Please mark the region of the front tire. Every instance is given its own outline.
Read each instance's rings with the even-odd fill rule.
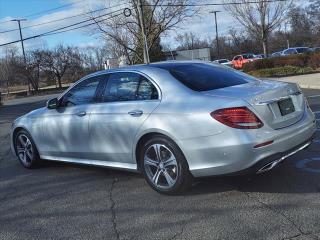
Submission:
[[[155,190],[160,193],[167,194],[178,194],[184,191],[191,186],[192,182],[192,176],[189,170],[187,162],[183,154],[179,148],[174,142],[167,138],[161,135],[154,137],[146,142],[143,146],[140,154],[140,158],[141,168],[145,178],[148,184]]]
[[[29,169],[34,168],[39,164],[40,158],[36,147],[32,138],[28,132],[24,130],[20,130],[15,136],[14,142],[15,150],[17,156],[20,162],[24,167]]]

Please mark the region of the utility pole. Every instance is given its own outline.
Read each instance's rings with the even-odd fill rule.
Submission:
[[[14,21],[18,22],[19,30],[20,34],[20,38],[21,44],[23,55],[25,67],[27,70],[27,64],[26,57],[25,53],[23,40],[21,26],[21,21],[25,21],[28,19],[14,19],[10,21]],[[28,80],[28,91],[30,94],[30,84]]]
[[[219,45],[218,30],[217,17],[217,13],[222,11],[212,11],[209,13],[214,13],[215,17],[215,24],[216,36],[216,40],[217,50],[218,58],[220,58],[220,52]]]
[[[145,28],[143,12],[143,8],[141,0],[138,0],[138,11],[140,23],[141,32],[142,36],[143,44],[143,51],[144,63],[149,64],[150,62],[149,56],[149,52],[147,38],[145,32]]]

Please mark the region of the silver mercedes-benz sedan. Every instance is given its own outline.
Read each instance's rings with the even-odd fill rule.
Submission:
[[[146,65],[142,65],[98,72],[82,78],[59,97],[49,100],[46,107],[31,112],[15,120],[12,126],[12,149],[24,167],[33,168],[42,160],[51,160],[86,164],[142,172],[148,184],[158,192],[170,194],[181,192],[190,186],[193,177],[250,173],[261,173],[270,170],[286,158],[308,146],[316,129],[315,117],[297,84],[266,80],[260,80],[235,70],[216,64],[200,62],[162,62]]]

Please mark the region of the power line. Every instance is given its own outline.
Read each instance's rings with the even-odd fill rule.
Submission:
[[[116,5],[114,5],[109,7],[105,7],[100,9],[95,9],[97,10],[90,11],[83,13],[62,18],[37,24],[31,25],[26,26],[21,28],[21,29],[25,29],[38,26],[44,25],[56,22],[61,21],[68,19],[74,18],[80,16],[86,15],[88,14],[97,12],[113,8],[123,6],[128,4],[128,2]],[[0,34],[5,33],[16,31],[20,30],[17,27],[16,29],[12,29],[3,31],[0,32]]]
[[[46,10],[45,10],[35,13],[25,16],[25,18],[31,17],[34,16],[43,15],[41,14],[50,12],[63,8],[68,7],[80,2],[84,2],[86,0],[81,0],[83,1],[78,1],[73,3],[67,4],[54,8]]]
[[[80,1],[68,4],[63,5],[58,7],[45,10],[39,12],[24,16],[21,18],[24,18],[40,15],[44,13],[50,12],[56,10],[70,6],[71,6],[77,3],[85,1],[86,0],[81,0],[83,1]],[[11,20],[6,20],[8,21],[4,21],[0,22],[0,23],[4,23],[11,22]]]
[[[215,6],[234,5],[240,5],[247,4],[264,3],[281,2],[285,2],[289,0],[266,0],[264,1],[254,1],[238,2],[220,3],[206,3],[188,4],[144,4],[143,6],[162,7],[188,7],[205,6]]]
[[[43,36],[48,36],[62,33],[72,31],[86,27],[93,25],[95,25],[97,23],[105,21],[111,19],[115,17],[117,17],[123,14],[124,13],[119,13],[119,14],[103,19],[96,21],[93,23],[88,24],[73,28],[65,30],[63,30],[51,33],[44,34]]]
[[[53,35],[53,33],[60,31],[59,33],[60,33],[64,32],[59,30],[61,30],[74,26],[90,21],[94,20],[92,19],[100,18],[104,16],[110,15],[120,11],[122,11],[126,8],[123,8],[100,16],[95,18],[86,20],[79,22],[66,26],[55,29],[47,32],[36,35],[22,39],[22,40],[23,41],[40,37],[49,35]],[[108,18],[99,20],[94,22],[94,23],[87,24],[73,29],[68,29],[68,31],[77,29],[89,26],[95,24],[99,22],[105,21],[111,18],[119,16],[124,13],[120,13],[120,14],[115,15]],[[0,47],[16,43],[21,41],[21,40],[15,40],[17,41],[7,42],[9,43],[0,44]],[[67,30],[63,31],[66,32]]]

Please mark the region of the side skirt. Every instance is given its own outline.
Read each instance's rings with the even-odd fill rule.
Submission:
[[[96,166],[112,168],[122,170],[133,172],[139,172],[137,169],[137,164],[127,163],[116,162],[104,161],[97,160],[81,159],[75,159],[59,157],[49,156],[40,156],[40,158],[44,160],[53,161],[64,162],[81,164],[86,165]]]

